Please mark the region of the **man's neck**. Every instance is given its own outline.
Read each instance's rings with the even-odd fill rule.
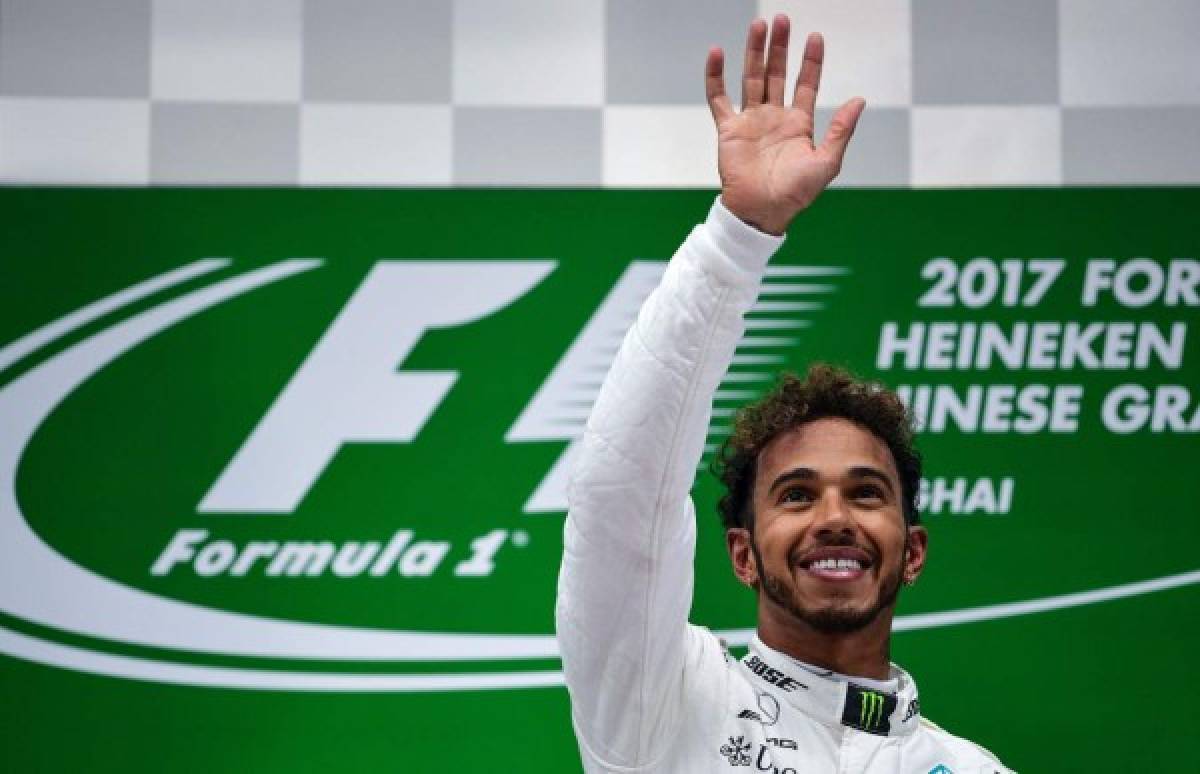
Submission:
[[[890,636],[893,613],[891,609],[883,611],[867,626],[857,631],[846,633],[831,633],[818,630],[788,613],[770,606],[759,609],[758,637],[765,645],[800,661],[849,676],[858,676],[878,680],[888,679],[890,670]]]

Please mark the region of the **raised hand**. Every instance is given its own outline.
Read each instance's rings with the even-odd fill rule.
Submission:
[[[706,96],[718,130],[718,169],[722,184],[722,202],[734,215],[768,233],[782,234],[794,216],[809,205],[840,171],[845,150],[866,102],[856,97],[839,107],[820,146],[814,146],[814,112],[824,53],[824,41],[818,32],[808,35],[802,66],[794,90],[791,108],[784,105],[790,24],[788,17],[779,13],[771,24],[769,52],[767,48],[767,23],[759,18],[750,25],[746,43],[741,112],[734,111],[724,87],[724,56],[721,48],[710,49],[706,64]]]

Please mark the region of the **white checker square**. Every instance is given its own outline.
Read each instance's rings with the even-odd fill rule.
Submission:
[[[1059,108],[1042,106],[998,106],[942,107],[915,107],[912,112],[912,183],[913,187],[1013,185],[1056,185],[1062,183],[1061,117]]]
[[[250,2],[235,0],[155,0],[153,10],[151,61],[151,96],[157,99],[184,101],[253,102],[296,101],[301,91],[301,38],[302,10],[300,0],[257,0]]]
[[[1142,0],[1136,4],[1123,0],[1060,0],[1060,91],[1062,104],[1069,106],[1184,105],[1200,103],[1200,4],[1193,0]]]
[[[908,106],[912,99],[911,0],[759,0],[760,15],[770,21],[776,13],[785,13],[792,19],[787,99],[789,104],[802,59],[804,43],[809,32],[821,32],[825,40],[825,61],[818,101],[820,107],[835,107],[856,96],[864,96],[869,106]],[[726,79],[741,77],[741,50],[726,53]]]
[[[609,106],[604,111],[603,148],[603,181],[605,186],[622,187],[660,186],[665,187],[718,187],[716,135],[711,115],[705,106],[693,107],[664,105],[660,106]]]
[[[604,0],[574,0],[566,4],[557,0],[508,0],[500,4],[491,0],[454,0],[453,100],[460,105],[483,106],[598,106],[604,103]]]
[[[445,185],[451,183],[452,163],[452,109],[446,105],[307,104],[301,108],[301,134],[300,184],[333,185]]]
[[[0,98],[0,182],[79,184],[145,184],[149,178],[149,134],[150,114],[148,101],[127,99],[78,99]]]

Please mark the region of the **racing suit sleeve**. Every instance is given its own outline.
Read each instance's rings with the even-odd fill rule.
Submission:
[[[569,503],[556,609],[557,632],[576,733],[585,755],[609,767],[637,769],[649,766],[670,746],[679,723],[684,668],[700,634],[686,622],[692,598],[696,514],[689,494],[704,446],[713,395],[729,365],[744,328],[743,316],[756,299],[764,266],[783,240],[763,233],[739,221],[717,199],[704,224],[697,226],[672,258],[659,285],[647,299],[619,349],[590,416],[568,490]]]

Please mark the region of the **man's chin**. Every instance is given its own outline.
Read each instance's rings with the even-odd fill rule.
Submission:
[[[862,630],[875,621],[882,612],[881,608],[874,606],[864,609],[841,605],[831,605],[819,608],[807,608],[798,605],[789,612],[815,630],[827,634],[847,634]]]
[[[885,588],[868,600],[856,599],[861,594],[822,594],[813,604],[801,602],[794,590],[787,587],[776,578],[766,577],[763,589],[767,597],[794,617],[816,631],[828,634],[846,634],[860,631],[876,621],[881,614],[895,603],[898,585]]]

